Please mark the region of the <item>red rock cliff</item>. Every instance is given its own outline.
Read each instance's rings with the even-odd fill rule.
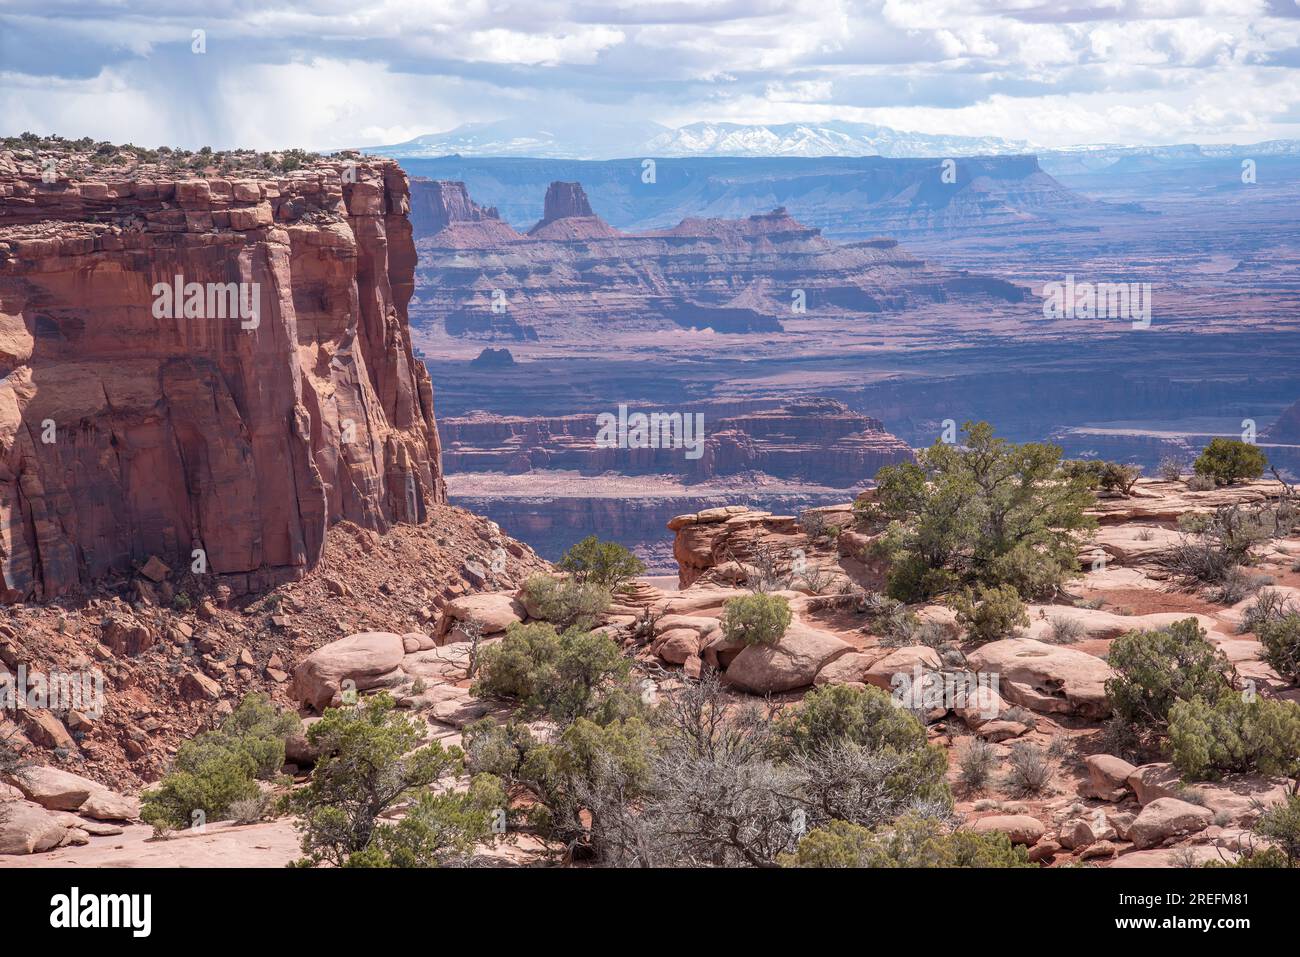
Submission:
[[[416,262],[405,173],[392,161],[324,162],[286,174],[252,171],[214,180],[154,166],[52,174],[35,155],[0,151],[0,469],[0,589],[8,600],[57,596],[124,571],[153,554],[182,569],[201,548],[210,571],[239,592],[299,576],[320,558],[326,525],[344,517],[373,530],[423,519],[427,503],[445,500],[430,378],[412,354],[407,319]],[[180,278],[207,291],[238,288],[258,309],[230,317],[209,299],[190,313],[160,305],[160,288]]]

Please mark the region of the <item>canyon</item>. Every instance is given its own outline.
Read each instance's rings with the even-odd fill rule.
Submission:
[[[311,723],[352,688],[387,691],[433,741],[458,747],[472,722],[515,712],[471,689],[478,652],[533,616],[526,582],[555,571],[547,559],[589,533],[637,545],[652,572],[621,590],[597,621],[650,692],[674,694],[706,673],[719,675],[730,706],[761,698],[791,708],[815,687],[896,688],[898,678],[1001,677],[985,708],[946,702],[918,709],[926,741],[945,749],[948,783],[960,785],[959,753],[982,739],[999,774],[979,795],[958,789],[953,815],[973,832],[1005,834],[1041,865],[1162,866],[1236,858],[1262,808],[1282,801],[1291,782],[1252,774],[1182,787],[1167,761],[1133,765],[1101,748],[1110,644],[1120,634],[1190,617],[1261,696],[1290,699],[1295,689],[1266,663],[1246,619],[1251,597],[1230,604],[1175,584],[1160,559],[1188,515],[1282,503],[1286,486],[1267,480],[1208,490],[1144,478],[1127,496],[1101,495],[1089,510],[1099,526],[1077,543],[1084,569],[1007,636],[980,646],[943,602],[918,602],[911,610],[944,650],[890,633],[867,609],[885,571],[873,547],[870,477],[972,410],[1075,446],[1150,458],[1252,411],[1268,449],[1296,443],[1291,335],[1280,293],[1231,331],[1198,323],[1193,309],[1147,337],[1127,327],[1028,322],[1038,305],[1020,284],[920,259],[889,239],[837,245],[778,211],[633,235],[605,224],[576,184],[557,181],[536,221],[514,227],[455,183],[409,189],[403,171],[390,162],[340,157],[273,173],[261,165],[198,178],[162,164],[89,165],[73,153],[51,183],[39,156],[0,152],[0,298],[5,362],[4,608],[0,612],[0,676],[98,671],[105,687],[101,707],[26,706],[0,716],[0,736],[31,768],[0,783],[0,866],[286,865],[298,852],[288,818],[227,824],[160,842],[139,819],[139,797],[169,769],[181,742],[224,718],[251,692]],[[724,606],[771,573],[794,618],[771,647],[741,647],[723,636]],[[155,297],[179,275],[184,283],[244,283],[265,293],[248,316],[172,316]],[[704,418],[698,445],[601,433],[628,413]],[[1257,546],[1253,564],[1284,597],[1300,594],[1294,527]],[[571,863],[564,848],[527,830],[475,850],[494,864]],[[1051,784],[1029,798],[1003,787],[1001,774],[1025,743],[1055,757]],[[282,790],[303,785],[317,756],[302,735],[287,741]],[[755,291],[770,279],[806,291],[808,311],[779,312],[780,298]],[[1183,422],[1168,435],[1123,418],[1134,410]],[[491,318],[457,327],[457,295]],[[654,299],[636,302],[627,277],[655,286]],[[1071,424],[1080,407],[1105,415],[1104,425]],[[1180,367],[1149,374],[1158,355],[1181,355]],[[491,312],[491,289],[507,288],[505,312]],[[209,560],[203,573],[188,563],[196,546]],[[1250,365],[1267,347],[1273,367]]]
[[[924,447],[966,420],[988,420],[1011,440],[1058,442],[1070,456],[1107,456],[1153,469],[1167,456],[1187,464],[1212,435],[1238,436],[1251,420],[1274,463],[1292,475],[1300,466],[1294,443],[1270,438],[1267,427],[1300,395],[1300,273],[1293,264],[1300,235],[1283,210],[1300,194],[1300,169],[1285,156],[1270,161],[1271,179],[1249,188],[1227,178],[1239,166],[1232,156],[1200,156],[1186,171],[1165,161],[1117,162],[1106,173],[1052,156],[1055,177],[1030,157],[960,159],[951,185],[939,160],[676,159],[658,164],[656,183],[642,184],[639,163],[453,157],[404,161],[417,173],[457,179],[413,182],[415,202],[439,207],[436,230],[415,232],[421,260],[411,312],[415,345],[438,382],[444,417],[490,416],[543,423],[627,407],[690,413],[721,403],[832,401],[874,420],[909,447]],[[554,533],[581,515],[608,515],[615,490],[628,498],[619,538],[671,574],[650,500],[665,493],[614,459],[599,477],[587,463],[551,477],[532,460],[528,476],[459,470],[474,457],[467,447],[448,470],[453,497],[529,534],[552,559],[567,539]],[[1123,319],[1045,319],[1039,290],[1072,274],[1080,281],[1151,283],[1153,308],[1151,327],[1139,330]],[[831,459],[802,445],[811,467],[784,500],[753,498],[746,503],[777,511],[829,501],[815,496],[841,480],[818,472]],[[568,221],[598,232],[546,241],[529,232]],[[755,473],[749,486],[731,482],[735,494],[778,494],[771,475]],[[584,188],[580,206],[546,208],[550,181],[575,203],[573,181]],[[493,439],[475,451],[495,456]],[[566,500],[546,501],[540,485]]]

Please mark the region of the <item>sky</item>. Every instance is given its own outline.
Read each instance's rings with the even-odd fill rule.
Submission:
[[[561,119],[571,124],[641,122],[678,126],[701,121],[756,123],[850,120],[933,134],[999,136],[1048,148],[1085,144],[1249,143],[1272,138],[1300,138],[1300,7],[1295,0],[574,0],[213,0],[167,4],[127,0],[0,0],[0,135],[29,131],[148,145],[330,149],[393,143],[475,121]]]

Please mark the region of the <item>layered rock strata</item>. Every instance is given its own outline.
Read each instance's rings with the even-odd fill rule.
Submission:
[[[77,158],[0,151],[0,484],[0,584],[7,600],[56,596],[129,570],[154,555],[171,565],[218,575],[237,592],[297,577],[319,560],[327,524],[345,518],[372,530],[424,519],[428,504],[445,500],[429,376],[412,355],[407,317],[415,264],[406,174],[392,161],[327,161],[278,175],[261,169],[206,177],[151,164],[71,173]]]

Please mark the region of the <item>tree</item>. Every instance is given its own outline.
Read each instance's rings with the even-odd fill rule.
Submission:
[[[1143,472],[1143,467],[1139,465],[1127,465],[1105,460],[1070,460],[1063,463],[1061,469],[1063,475],[1070,478],[1082,477],[1091,487],[1126,496],[1130,494]]]
[[[427,730],[418,720],[396,711],[394,699],[385,691],[355,706],[327,710],[321,719],[307,730],[308,741],[320,754],[308,785],[289,796],[286,806],[302,816],[296,827],[302,832],[303,866],[315,866],[321,862],[343,867],[351,856],[369,849],[382,815],[418,789],[427,788],[446,774],[461,770],[463,758],[460,748],[445,749],[437,742],[421,746]],[[374,863],[374,856],[363,858],[360,863]]]
[[[839,820],[808,833],[800,842],[796,853],[781,858],[782,865],[788,867],[846,868],[937,868],[970,867],[989,868],[1034,867],[1025,848],[1013,846],[1005,833],[981,834],[963,830],[950,830],[940,820],[913,815],[902,818],[894,824],[871,829]]]
[[[277,712],[267,695],[256,693],[247,695],[216,730],[205,732],[182,744],[178,750],[171,769],[155,789],[143,794],[141,819],[159,828],[185,829],[197,822],[223,820],[236,802],[251,800],[259,794],[258,779],[268,779],[279,771],[284,763],[286,738],[300,730],[302,724],[294,714]]]
[[[1257,820],[1252,829],[1254,833],[1274,843],[1285,857],[1286,866],[1291,868],[1300,867],[1300,795],[1292,794],[1284,803],[1265,810]]]
[[[1300,704],[1254,697],[1249,700],[1239,694],[1224,694],[1211,703],[1200,697],[1176,702],[1169,711],[1169,733],[1173,763],[1185,778],[1193,780],[1216,779],[1227,773],[1251,773],[1292,776],[1300,774]]]
[[[1116,675],[1106,681],[1106,692],[1116,718],[1142,736],[1157,739],[1168,725],[1170,711],[1176,702],[1196,697],[1213,702],[1233,689],[1229,677],[1231,666],[1225,655],[1207,640],[1195,618],[1188,618],[1158,630],[1128,632],[1113,641],[1107,659]]]
[[[529,709],[543,712],[565,725],[583,716],[604,722],[633,712],[638,700],[628,689],[629,665],[617,644],[605,634],[571,629],[561,633],[548,623],[511,624],[503,640],[481,652],[480,674],[471,689],[474,695],[516,699]]]
[[[792,619],[788,601],[783,596],[758,593],[728,599],[724,605],[722,628],[727,640],[739,640],[748,645],[762,644],[771,645],[776,644],[784,634]]]
[[[1230,485],[1242,480],[1259,478],[1267,466],[1267,458],[1257,446],[1238,440],[1218,437],[1211,440],[1194,463],[1193,469],[1196,474],[1210,477],[1219,485]]]
[[[583,539],[565,552],[558,564],[560,568],[570,573],[578,584],[592,583],[614,593],[630,580],[646,571],[644,563],[625,547],[615,542],[603,542],[593,535]]]
[[[383,823],[376,827],[367,848],[349,855],[344,867],[365,867],[428,868],[463,862],[477,843],[490,839],[494,816],[503,812],[506,799],[499,783],[488,774],[475,777],[467,794],[421,792],[415,802],[396,824]]]
[[[607,587],[593,582],[583,583],[559,579],[549,574],[536,574],[527,580],[523,589],[523,602],[531,616],[552,623],[561,631],[570,629],[589,630],[596,625],[610,604],[611,596]]]
[[[878,689],[836,685],[808,692],[801,706],[786,713],[774,726],[773,750],[794,772],[805,813],[813,824],[839,819],[873,827],[908,811],[923,809],[931,813],[949,813],[953,799],[944,778],[949,766],[943,747],[928,744],[924,727],[910,712],[898,706],[890,695]]]
[[[1300,613],[1291,612],[1278,618],[1266,620],[1256,626],[1257,635],[1264,648],[1263,658],[1277,673],[1293,683],[1300,684]]]
[[[1003,639],[1012,635],[1016,627],[1029,626],[1029,620],[1025,605],[1015,587],[1004,584],[993,588],[984,585],[978,586],[978,597],[967,589],[951,598],[949,603],[956,613],[957,622],[967,631],[968,638],[972,641],[982,643]]]
[[[884,467],[877,475],[878,490],[873,513],[889,523],[877,546],[892,561],[887,590],[893,597],[907,601],[927,599],[961,584],[1011,585],[1027,599],[1054,591],[1075,568],[1080,533],[1096,524],[1084,512],[1094,501],[1087,477],[1061,474],[1061,450],[1056,446],[1033,443],[1017,446],[994,436],[992,427],[982,422],[963,426],[964,446],[938,443],[918,455],[918,462]]]

